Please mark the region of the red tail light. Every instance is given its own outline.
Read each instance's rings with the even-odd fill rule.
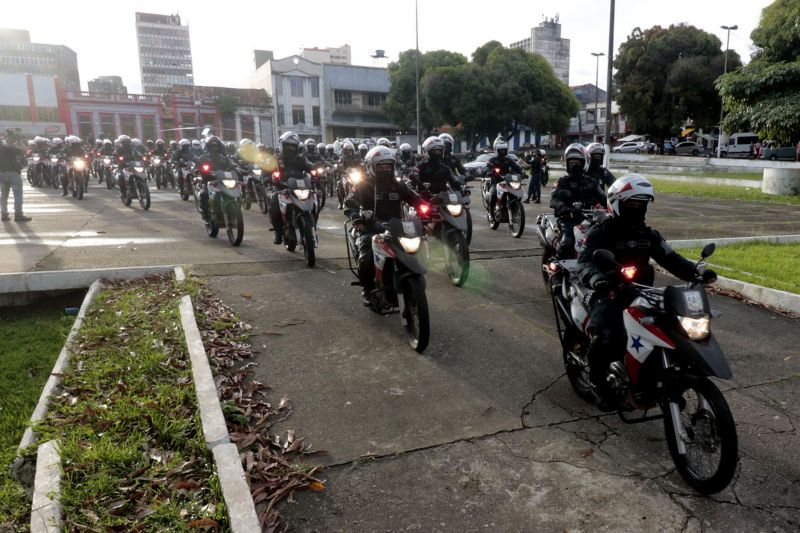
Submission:
[[[201,165],[201,172],[206,173],[212,172],[211,171],[212,169],[212,165],[209,163],[204,163],[202,164]]]
[[[430,205],[424,203],[419,206],[419,212],[423,215],[427,215],[430,211]]]
[[[500,167],[494,167],[494,170],[495,174],[500,174],[501,172],[501,171]]]
[[[311,175],[314,176],[318,175],[317,174],[317,170],[316,169],[312,169],[311,171]]]
[[[124,159],[123,155],[122,157],[121,155],[119,158],[119,161],[123,161]]]
[[[637,272],[637,268],[634,266],[630,266],[628,267],[624,267],[620,270],[624,278],[629,281],[633,279],[636,276]]]

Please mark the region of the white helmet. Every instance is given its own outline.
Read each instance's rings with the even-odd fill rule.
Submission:
[[[450,145],[451,150],[454,145],[455,147],[455,142],[453,136],[448,133],[443,133],[439,135],[439,137],[445,144],[445,148],[447,148],[446,145],[448,142]]]
[[[358,145],[358,150],[363,156],[367,156],[366,155],[369,150],[368,146],[364,143],[362,143]]]
[[[191,146],[191,141],[185,138],[181,138],[178,144],[182,147],[187,146]]]
[[[104,139],[103,141],[103,145],[111,145],[113,144],[111,140],[109,139]]]
[[[255,144],[253,143],[255,142],[247,138],[244,138],[240,140],[239,145],[240,148],[244,148],[246,146],[251,145]]]
[[[444,143],[440,137],[434,136],[430,136],[423,142],[422,147],[423,154],[430,157],[430,152],[436,150],[440,150],[443,156],[444,148]]]
[[[388,139],[381,137],[383,138],[379,138],[376,143],[377,146],[381,146],[390,147],[390,143]]]
[[[141,147],[143,144],[140,138],[133,138],[132,141],[133,145],[138,146],[136,147]]]
[[[411,151],[412,149],[411,145],[408,143],[402,143],[399,148],[400,151]]]
[[[349,149],[352,153],[355,153],[355,148],[352,142],[348,140],[343,143],[342,144],[342,151],[345,151]]]
[[[502,136],[498,136],[493,143],[493,147],[496,153],[499,153],[500,150],[505,150],[505,155],[507,155],[508,149],[509,147],[507,142]]]
[[[597,154],[605,155],[605,148],[603,144],[595,142],[589,144],[586,148],[586,152],[589,158],[593,157],[591,156]]]
[[[624,176],[616,180],[609,188],[607,194],[607,204],[612,216],[616,218],[625,215],[625,209],[623,204],[630,200],[636,200],[644,202],[644,211],[641,212],[642,220],[648,202],[654,201],[654,188],[647,178],[639,174],[632,173]]]
[[[365,165],[368,173],[376,177],[377,165],[391,165],[391,169],[387,168],[384,169],[387,176],[394,176],[394,172],[395,160],[394,155],[391,149],[382,145],[378,145],[370,149],[365,158]]]

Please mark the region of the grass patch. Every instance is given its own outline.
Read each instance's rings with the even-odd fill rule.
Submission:
[[[201,527],[228,528],[227,514],[210,454],[205,447],[178,307],[182,292],[167,275],[142,280],[114,284],[99,293],[84,322],[70,369],[64,377],[60,395],[54,400],[46,421],[37,428],[41,442],[56,437],[60,442],[63,471],[62,500],[65,529],[71,531],[190,531]]]
[[[721,276],[794,293],[800,294],[800,264],[797,260],[800,255],[800,243],[780,244],[761,242],[752,242],[727,245],[717,247],[715,253],[708,260],[711,267]],[[680,250],[682,254],[688,257],[699,257],[701,248],[688,248]]]
[[[646,173],[655,177],[659,175],[670,176],[690,176],[695,177],[718,178],[761,181],[764,177],[762,172],[729,171],[715,170],[704,171],[699,172],[694,171],[674,172],[646,172]]]
[[[657,193],[675,194],[698,197],[743,201],[765,202],[792,205],[800,205],[800,196],[776,195],[763,194],[760,189],[741,187],[728,185],[698,184],[651,179]]]
[[[28,530],[30,505],[23,490],[11,476],[10,465],[16,455],[17,447],[46,381],[75,318],[64,314],[64,306],[75,302],[59,298],[54,302],[23,308],[8,308],[0,310],[0,531],[6,523],[20,531]]]

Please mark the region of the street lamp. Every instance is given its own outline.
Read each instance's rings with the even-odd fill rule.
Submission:
[[[599,57],[605,56],[605,53],[601,52],[599,53],[592,53],[590,54],[596,57],[596,80],[594,92],[595,92],[595,107],[594,126],[594,130],[595,138],[592,140],[596,141],[596,135],[599,130],[598,122],[599,118],[598,111],[598,94],[599,72]]]
[[[421,155],[420,120],[420,96],[419,61],[419,36],[418,13],[418,1],[415,0],[415,33],[416,45],[415,56],[415,74],[416,96],[416,131],[417,153]]]
[[[607,85],[606,108],[606,119],[604,143],[606,147],[604,166],[608,167],[610,155],[611,132],[612,124],[612,101],[613,79],[614,35],[615,11],[615,0],[610,0],[609,42],[608,47]]]
[[[739,25],[727,26],[722,25],[721,29],[727,30],[727,34],[726,47],[724,54],[724,70],[723,75],[727,74],[727,61],[729,45],[730,34],[731,30],[737,30]],[[717,157],[721,157],[721,152],[723,132],[723,128],[722,123],[724,112],[724,105],[725,104],[721,103],[720,117],[719,132],[719,136],[717,150]]]

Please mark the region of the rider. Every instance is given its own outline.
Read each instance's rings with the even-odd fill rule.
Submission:
[[[461,187],[460,181],[454,177],[449,167],[443,162],[444,150],[444,144],[441,137],[431,136],[424,141],[422,147],[426,159],[415,168],[410,177],[411,181],[415,184],[417,191],[422,191],[421,185],[424,183],[430,183],[430,187],[425,191],[435,195],[446,190],[448,184],[454,189],[460,191]]]
[[[205,146],[207,152],[198,159],[198,165],[205,163],[210,163],[212,171],[236,171],[236,163],[229,158],[225,152],[225,146],[219,137],[212,135],[206,139]],[[208,206],[209,208],[209,201],[208,182],[213,179],[211,175],[201,173],[203,184],[203,190],[200,195],[200,203],[204,222],[208,221],[209,217]]]
[[[623,312],[630,304],[635,296],[631,291],[621,287],[617,275],[606,271],[592,261],[594,252],[601,249],[610,250],[615,256],[615,261],[627,267],[636,267],[634,278],[630,281],[651,286],[654,280],[654,270],[650,263],[651,258],[675,276],[686,281],[693,279],[697,273],[695,264],[674,251],[658,232],[646,225],[645,219],[648,203],[654,201],[654,190],[652,185],[643,175],[629,174],[615,181],[608,191],[607,205],[611,217],[592,227],[588,234],[586,243],[578,258],[579,277],[581,284],[594,290],[590,302],[588,330],[591,340],[588,356],[590,368],[590,377],[600,401],[600,407],[605,410],[613,409],[610,387],[606,379],[609,365],[623,354],[626,348],[626,338],[623,320]],[[706,269],[701,275],[704,282],[710,283],[716,280],[716,273]]]
[[[395,179],[395,159],[391,149],[384,146],[376,146],[368,152],[365,162],[367,171],[364,179],[353,187],[345,201],[347,208],[345,214],[354,222],[354,226],[359,235],[356,241],[358,270],[363,305],[370,305],[369,295],[374,288],[374,274],[372,244],[372,236],[383,230],[382,224],[394,218],[403,219],[402,203],[406,203],[416,207],[426,202],[405,184]]]
[[[397,166],[405,166],[409,168],[414,166],[416,162],[412,149],[411,145],[407,143],[402,143],[396,153],[396,158]]]
[[[590,208],[597,204],[603,204],[606,200],[602,190],[594,179],[584,173],[586,162],[586,150],[581,144],[573,143],[566,148],[564,155],[564,159],[567,171],[567,175],[559,179],[551,196],[550,207],[554,208],[562,233],[557,253],[560,258],[573,258],[575,243],[573,228],[584,219],[581,208]],[[581,207],[574,206],[575,202],[581,202]]]
[[[137,157],[137,153],[129,136],[125,135],[118,136],[117,142],[118,146],[114,152],[114,159],[117,164],[118,172],[118,177],[117,181],[119,186],[120,194],[124,196],[126,193],[126,185],[125,181],[122,177],[123,168]]]
[[[453,149],[455,142],[453,137],[448,133],[443,133],[438,136],[444,142],[444,150],[443,163],[448,166],[454,175],[460,176],[464,176],[466,173],[464,168],[460,161],[453,154]]]
[[[155,156],[163,158],[167,155],[166,145],[163,139],[158,139],[155,143],[154,147],[150,154],[151,156]]]
[[[588,145],[586,149],[589,160],[589,167],[587,174],[596,180],[603,191],[611,186],[617,178],[607,169],[603,165],[605,154],[605,148],[603,144],[594,142]]]
[[[502,136],[498,136],[492,144],[496,154],[486,163],[489,168],[489,177],[491,186],[491,190],[489,216],[491,222],[494,222],[494,210],[497,200],[497,183],[502,180],[504,175],[512,173],[522,174],[522,169],[515,161],[508,157],[508,144]]]
[[[202,146],[200,140],[196,139],[195,139],[191,141],[191,150],[195,157],[202,157],[203,155],[203,151]]]
[[[340,174],[342,176],[337,185],[337,193],[339,200],[338,209],[343,209],[344,207],[343,203],[345,198],[344,187],[344,180],[347,178],[349,170],[355,168],[363,172],[363,167],[361,159],[356,155],[353,143],[347,139],[342,145],[342,154],[339,160]]]
[[[309,138],[304,141],[304,143],[306,150],[306,157],[310,162],[315,164],[322,163],[323,160],[320,154],[317,150],[316,142],[311,138]]]
[[[281,155],[279,159],[279,176],[272,178],[275,190],[271,197],[268,211],[274,233],[273,244],[279,244],[283,243],[283,224],[280,211],[278,197],[280,191],[286,187],[286,180],[290,177],[296,177],[305,173],[310,173],[312,166],[311,162],[304,156],[299,153],[299,149],[301,142],[299,136],[293,132],[289,131],[281,135],[279,141],[281,148]]]
[[[365,160],[365,158],[369,150],[368,146],[364,143],[360,143],[358,146],[358,153],[361,160],[363,163]]]

